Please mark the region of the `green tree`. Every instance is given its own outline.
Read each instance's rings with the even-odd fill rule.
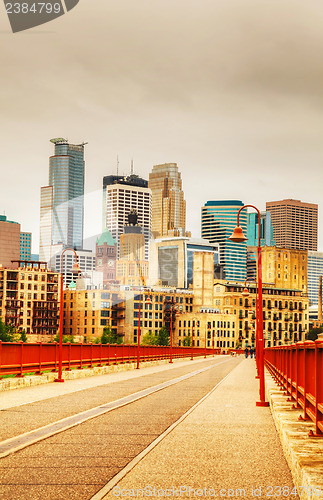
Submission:
[[[185,336],[183,340],[183,346],[191,346],[191,336]]]
[[[151,331],[147,332],[142,338],[141,343],[143,345],[158,345],[159,336],[157,336]]]
[[[323,328],[321,327],[319,328],[315,328],[311,329],[307,335],[307,340],[311,340],[313,341],[317,340],[318,336],[318,334],[323,332]]]
[[[18,340],[16,330],[12,325],[8,325],[3,322],[0,317],[0,340],[4,342],[14,342]]]
[[[21,332],[20,336],[20,340],[25,343],[29,342],[28,341],[25,329],[24,328]]]
[[[169,346],[170,344],[170,335],[164,325],[159,331],[158,336],[158,341],[157,345],[162,346]]]
[[[62,343],[75,343],[73,335],[63,335],[62,338]],[[58,343],[59,343],[59,333],[57,333],[53,340]]]
[[[101,339],[101,343],[104,344],[121,344],[122,342],[122,337],[118,336],[111,328],[110,325],[106,327],[105,327],[102,334]]]

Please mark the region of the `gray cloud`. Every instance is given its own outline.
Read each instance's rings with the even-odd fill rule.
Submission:
[[[102,177],[114,169],[116,154],[120,156],[121,168],[128,170],[132,156],[139,174],[147,176],[153,164],[165,161],[177,161],[181,169],[188,206],[189,222],[195,234],[199,233],[200,207],[207,199],[236,198],[255,203],[264,209],[266,200],[292,197],[320,203],[322,179],[322,90],[323,10],[318,1],[282,0],[144,0],[132,1],[83,0],[70,13],[35,31],[12,35],[8,30],[6,17],[0,19],[2,43],[1,65],[4,70],[1,84],[2,134],[1,167],[6,173],[6,182],[0,185],[1,210],[5,209],[9,218],[20,220],[25,230],[32,229],[37,240],[39,213],[39,187],[47,183],[48,161],[52,148],[48,141],[52,136],[66,136],[73,142],[87,141],[87,190],[100,189]],[[16,196],[23,200],[27,211],[16,205]]]

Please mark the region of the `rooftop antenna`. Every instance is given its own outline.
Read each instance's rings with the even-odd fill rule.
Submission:
[[[131,174],[132,176],[134,172],[133,165],[133,158],[131,161]]]
[[[119,158],[117,154],[117,177],[119,174]]]

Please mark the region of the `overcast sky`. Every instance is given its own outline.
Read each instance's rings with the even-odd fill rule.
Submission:
[[[146,178],[155,163],[177,162],[182,175],[187,208],[187,228],[200,237],[200,214],[202,204],[211,199],[238,199],[264,209],[266,201],[293,198],[322,205],[323,155],[323,4],[317,0],[80,0],[79,4],[64,16],[40,27],[12,35],[3,3],[0,7],[1,75],[1,157],[0,212],[21,223],[23,231],[33,231],[34,251],[38,252],[40,187],[48,184],[48,158],[54,151],[49,139],[62,136],[75,144],[86,140],[86,235],[92,236],[101,230],[101,195],[102,177],[116,172],[116,156],[120,161],[120,173],[129,173],[132,157],[136,173]],[[323,224],[320,223],[319,249],[323,251]]]

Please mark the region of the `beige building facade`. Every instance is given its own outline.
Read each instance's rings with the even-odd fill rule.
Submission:
[[[305,340],[305,336],[309,329],[309,300],[307,294],[299,290],[278,288],[268,285],[263,285],[263,325],[264,331],[265,347],[270,347],[276,345],[283,345]],[[250,282],[248,285],[250,296],[246,298],[241,295],[244,288],[244,282],[229,282],[223,281],[215,283],[214,294],[214,308],[218,308],[222,313],[235,315],[236,321],[236,332],[238,343],[242,348],[255,344],[256,324],[256,288],[255,284]]]
[[[20,267],[11,269],[0,268],[0,316],[2,321],[15,327],[18,332],[24,329],[27,335],[29,341],[49,341],[58,333],[59,319],[59,277],[58,273],[48,270],[46,263],[38,263],[38,265]]]

